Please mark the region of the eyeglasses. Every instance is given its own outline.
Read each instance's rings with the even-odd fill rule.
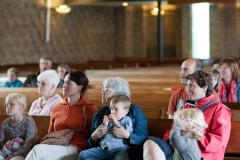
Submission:
[[[40,82],[35,83],[39,86],[40,85],[44,86],[48,83]]]
[[[105,93],[106,92],[111,91],[113,90],[106,87],[103,88],[101,88],[101,91]]]

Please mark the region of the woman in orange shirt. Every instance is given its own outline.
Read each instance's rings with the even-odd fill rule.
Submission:
[[[84,129],[79,132],[76,132],[70,142],[68,146],[52,145],[40,144],[35,146],[31,151],[26,158],[26,160],[32,160],[59,159],[63,159],[68,160],[77,159],[78,155],[78,152],[87,148],[86,144],[89,134],[91,126],[92,121],[92,117],[97,108],[96,106],[89,103],[84,97],[84,95],[88,87],[89,81],[85,74],[80,71],[71,71],[64,77],[63,94],[64,96],[68,96],[62,102],[53,107],[50,122],[48,133],[61,130],[68,129],[74,130],[75,129]],[[84,125],[86,121],[86,126]],[[86,118],[83,116],[86,115]]]

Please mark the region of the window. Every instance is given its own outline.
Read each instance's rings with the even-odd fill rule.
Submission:
[[[204,59],[208,59],[210,56],[210,45],[209,26],[209,3],[199,3],[195,4],[192,4],[191,11],[192,9],[192,56],[193,58]]]

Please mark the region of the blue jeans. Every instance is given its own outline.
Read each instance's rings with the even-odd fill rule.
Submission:
[[[126,147],[118,148],[119,149],[108,150],[104,150],[100,147],[96,147],[94,148],[89,149],[85,150],[84,150],[79,153],[78,160],[83,160],[90,159],[88,160],[92,159],[105,160],[114,159],[116,155],[120,150],[121,152],[121,154],[119,154],[118,153],[117,158],[124,160],[129,160],[128,155]],[[124,154],[125,153],[127,154]]]

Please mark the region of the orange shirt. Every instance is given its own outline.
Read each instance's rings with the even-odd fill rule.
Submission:
[[[96,105],[91,104],[83,97],[81,97],[78,102],[71,106],[71,107],[68,105],[67,98],[64,99],[62,103],[60,103],[53,107],[50,122],[48,133],[61,130],[68,129],[73,129],[71,130],[78,129],[82,129],[84,126],[84,117],[83,106],[87,105],[85,109],[86,117],[86,122],[87,120],[86,126],[83,131],[77,132],[75,133],[72,139],[69,144],[77,146],[79,149],[84,150],[82,149],[87,149],[87,143],[86,143],[89,136],[92,121],[92,117],[95,112],[97,109]]]

